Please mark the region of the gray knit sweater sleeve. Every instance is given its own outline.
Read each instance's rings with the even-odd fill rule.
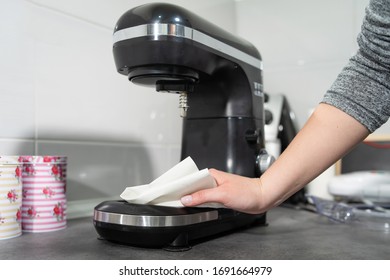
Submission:
[[[365,126],[370,132],[374,131],[387,121],[390,115],[390,0],[371,0],[369,5],[366,9],[366,14],[358,40],[359,49],[339,75],[334,83],[325,95],[322,102],[335,106],[353,117]]]

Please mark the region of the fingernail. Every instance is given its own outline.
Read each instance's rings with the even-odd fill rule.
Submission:
[[[192,201],[192,197],[191,195],[187,195],[181,198],[181,200],[182,204],[185,205],[190,204]]]

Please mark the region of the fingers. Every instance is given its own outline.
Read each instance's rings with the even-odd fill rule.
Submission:
[[[214,189],[209,189],[201,190],[192,194],[188,195],[185,196],[181,198],[181,201],[184,206],[196,206],[201,204],[206,203],[214,202],[221,203],[221,194],[219,188],[217,191],[214,187]],[[216,169],[209,169],[209,173],[213,176],[217,184],[217,186],[220,186],[225,181],[224,177],[226,173],[218,170]]]
[[[181,203],[185,206],[196,206],[205,203],[214,202],[221,203],[221,199],[220,194],[216,188],[212,188],[214,189],[209,189],[201,190],[192,194],[188,195],[185,196],[181,198]]]
[[[183,197],[181,199],[181,203],[185,206],[196,206],[205,203],[215,202],[218,203],[225,204],[225,198],[226,193],[221,187],[232,175],[225,172],[214,169],[209,169],[209,173],[213,176],[217,184],[218,188],[205,189]]]

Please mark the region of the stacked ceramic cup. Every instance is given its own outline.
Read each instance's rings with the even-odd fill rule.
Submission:
[[[66,194],[66,169],[67,158],[62,156],[23,156],[19,158],[23,165],[22,171],[23,191],[22,218],[22,230],[28,232],[44,232],[58,230],[62,229],[66,227],[66,211],[67,207]]]
[[[6,156],[0,156],[0,240],[19,236],[22,234],[21,223],[22,217],[21,213],[22,199],[21,165],[18,161],[18,157]]]

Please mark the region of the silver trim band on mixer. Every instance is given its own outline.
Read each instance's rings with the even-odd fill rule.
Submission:
[[[139,37],[150,36],[155,40],[159,40],[159,36],[169,36],[180,37],[195,41],[206,46],[238,59],[261,70],[263,69],[262,61],[246,53],[207,35],[201,32],[191,28],[178,24],[155,23],[153,24],[146,24],[127,28],[116,31],[113,35],[113,44],[122,41]]]
[[[130,226],[151,227],[166,227],[183,226],[195,224],[214,220],[218,220],[218,211],[213,210],[206,212],[199,213],[186,215],[168,216],[156,216],[134,215],[120,214],[116,213],[104,212],[96,210],[94,212],[94,221],[122,225]]]

